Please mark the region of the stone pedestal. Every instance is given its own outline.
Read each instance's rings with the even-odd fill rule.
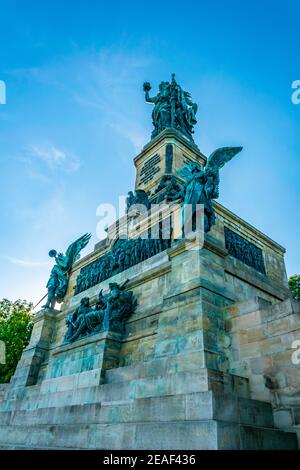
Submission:
[[[50,357],[46,376],[41,389],[50,393],[54,391],[57,392],[65,390],[70,387],[75,389],[90,386],[96,386],[104,382],[105,372],[108,369],[118,367],[120,354],[121,341],[122,335],[110,331],[106,331],[101,333],[92,335],[74,342],[61,345],[52,352]]]
[[[217,222],[203,239],[196,237],[185,240],[174,240],[170,247],[75,295],[73,289],[80,270],[109,252],[113,244],[109,229],[107,242],[98,244],[93,252],[74,265],[62,311],[42,311],[36,318],[31,340],[23,354],[11,384],[0,390],[0,445],[4,448],[169,449],[297,449],[295,429],[300,404],[289,361],[292,353],[290,343],[300,329],[299,310],[290,300],[284,264],[284,248],[220,205],[215,203]],[[126,288],[132,292],[138,306],[126,321],[124,335],[107,332],[87,336],[70,344],[63,344],[66,329],[65,318],[79,306],[82,297],[89,297],[91,307],[95,304],[100,291],[108,292],[110,282],[124,283],[127,279]],[[149,143],[135,159],[137,170],[136,188],[152,192],[163,174],[173,174],[187,160],[204,163],[205,159],[198,148],[173,131],[167,129]],[[257,247],[266,270],[259,271],[226,248],[226,227]],[[146,216],[138,221],[133,220],[128,237],[137,237],[150,227],[154,220]],[[275,392],[282,400],[279,408],[274,401]],[[276,410],[274,424],[272,406]]]
[[[200,151],[197,146],[187,139],[180,133],[173,129],[167,129],[162,132],[148,144],[147,144],[139,155],[135,157],[134,161],[137,171],[135,188],[142,189],[147,192],[151,192],[165,174],[177,176],[176,170],[182,167],[188,162],[199,162],[202,166],[206,161],[206,157]]]
[[[43,309],[37,313],[33,320],[33,328],[29,345],[25,349],[23,352],[14,375],[12,378],[12,384],[17,387],[33,385],[36,384],[41,365],[48,355],[55,326],[56,317],[59,311],[52,309]]]

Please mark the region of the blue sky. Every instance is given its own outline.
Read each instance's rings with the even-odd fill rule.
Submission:
[[[293,105],[291,99],[291,83],[300,78],[299,59],[300,30],[299,25],[300,5],[295,1],[170,1],[158,2],[126,1],[28,1],[0,0],[0,79],[5,81],[7,89],[7,105],[0,105],[0,183],[1,187],[0,210],[1,219],[0,246],[0,296],[12,299],[22,298],[36,302],[43,296],[51,264],[47,255],[50,247],[62,251],[78,236],[88,231],[92,232],[93,238],[85,252],[89,251],[96,241],[97,207],[102,202],[117,203],[118,197],[133,188],[135,175],[133,158],[149,140],[151,129],[151,108],[143,101],[142,82],[149,79],[155,92],[160,80],[168,80],[174,71],[181,86],[190,91],[199,106],[195,140],[201,150],[207,154],[219,146],[244,145],[242,154],[221,171],[220,202],[287,248],[286,259],[288,274],[300,272],[299,226],[300,122],[300,105]]]

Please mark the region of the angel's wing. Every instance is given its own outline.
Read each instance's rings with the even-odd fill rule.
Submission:
[[[208,158],[205,168],[205,170],[218,170],[221,168],[236,155],[241,151],[243,147],[221,147],[223,148],[219,148],[212,153]]]
[[[195,166],[199,167],[199,170],[201,170],[201,166],[195,162],[196,163],[188,163],[183,167],[177,170],[176,173],[182,178],[186,181],[191,175],[192,173],[192,171]]]
[[[71,244],[67,249],[65,257],[67,258],[67,271],[69,271],[74,263],[79,257],[80,252],[88,243],[91,237],[91,234],[87,233],[86,233]]]

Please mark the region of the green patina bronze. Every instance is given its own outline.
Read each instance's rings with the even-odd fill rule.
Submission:
[[[219,171],[223,166],[242,150],[242,147],[224,147],[216,150],[208,157],[206,165],[203,170],[199,163],[190,163],[176,172],[184,179],[184,185],[179,196],[183,197],[183,210],[184,232],[187,233],[186,227],[195,231],[196,212],[200,204],[204,206],[204,231],[209,232],[216,219],[214,210],[212,200],[219,198],[219,181],[220,183]]]
[[[151,90],[151,86],[149,82],[145,82],[143,86],[146,102],[153,104],[154,108],[152,113],[152,117],[154,129],[151,136],[153,138],[166,128],[172,128],[177,130],[193,142],[192,134],[194,133],[193,127],[197,123],[196,116],[198,105],[192,101],[190,93],[183,90],[181,86],[176,82],[174,73],[172,76],[171,82],[162,81],[159,86],[159,91],[157,95],[153,97],[150,97],[149,92]]]
[[[132,207],[137,210],[139,209],[139,208],[143,210],[148,210],[150,207],[150,202],[147,194],[144,190],[138,189],[137,190],[136,189],[134,194],[133,191],[129,191],[128,194],[126,201],[126,213],[128,213]],[[142,208],[139,206],[143,206]]]
[[[226,248],[229,254],[235,258],[241,261],[245,264],[255,269],[265,276],[266,272],[262,250],[258,247],[240,235],[231,230],[226,226],[224,227],[225,243]]]
[[[100,291],[97,303],[93,309],[90,305],[89,297],[83,297],[79,306],[74,313],[67,316],[66,321],[68,328],[63,342],[73,342],[78,339],[88,335],[110,330],[119,333],[124,333],[125,322],[129,315],[134,312],[136,306],[136,302],[133,298],[133,291],[123,291],[128,281],[127,279],[122,285],[114,282],[109,284],[109,293],[105,295]]]
[[[62,253],[58,253],[53,249],[49,251],[49,256],[55,259],[56,263],[52,268],[49,280],[47,284],[48,294],[47,301],[43,308],[54,308],[56,302],[61,302],[66,294],[70,272],[74,263],[79,257],[80,251],[86,246],[90,239],[91,235],[87,233],[71,244],[68,248],[65,255]]]
[[[138,238],[129,240],[125,239],[117,239],[110,251],[95,261],[83,267],[78,275],[74,292],[74,296],[93,286],[159,253],[170,247],[171,241],[169,234],[163,234],[161,225],[157,231],[157,238]],[[151,233],[146,235],[150,237]],[[152,230],[154,234],[156,230]]]

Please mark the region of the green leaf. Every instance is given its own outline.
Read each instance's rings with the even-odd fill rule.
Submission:
[[[290,277],[288,283],[289,281],[289,287],[294,297],[297,301],[300,301],[300,275],[294,275]]]
[[[24,300],[18,300],[14,302],[10,301],[7,299],[2,299],[0,302],[0,340],[5,343],[6,353],[6,364],[0,364],[0,383],[9,382],[15,371],[18,362],[21,356],[23,350],[29,342],[32,329],[32,320],[34,315],[32,311],[32,304]]]

